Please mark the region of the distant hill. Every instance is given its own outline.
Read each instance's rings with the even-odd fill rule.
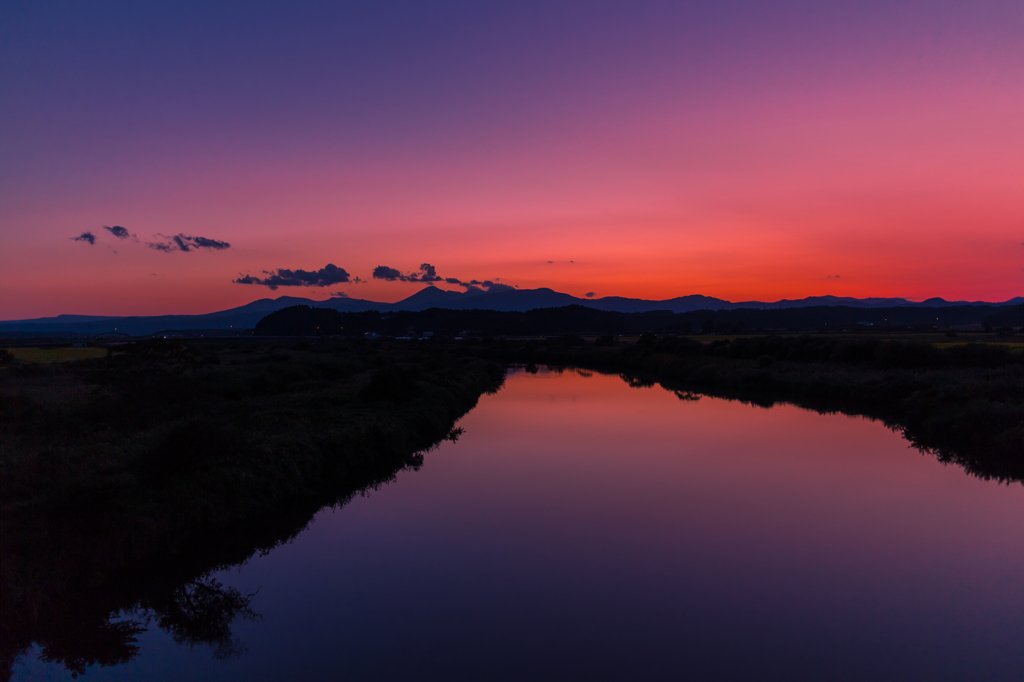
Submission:
[[[995,328],[1019,328],[1024,327],[1024,304],[1012,307],[1001,307],[994,313],[984,318],[983,323],[986,327]]]
[[[70,315],[24,320],[0,321],[0,335],[59,334],[73,333],[83,335],[117,332],[132,335],[147,335],[170,330],[216,330],[251,329],[267,314],[293,305],[305,305],[336,310],[343,313],[376,310],[381,312],[420,311],[435,308],[454,310],[491,310],[505,312],[524,312],[530,310],[578,305],[598,310],[623,313],[663,311],[682,313],[701,310],[724,311],[743,309],[772,310],[829,306],[870,309],[907,308],[961,308],[967,306],[990,306],[994,308],[1024,304],[1024,296],[997,303],[949,301],[936,297],[919,303],[900,298],[872,298],[862,299],[828,296],[770,302],[753,301],[735,302],[699,295],[692,295],[663,300],[647,300],[613,296],[593,299],[576,297],[547,288],[489,292],[455,292],[428,286],[408,298],[394,304],[341,297],[323,301],[291,296],[260,299],[236,308],[200,315],[135,316],[131,317]]]
[[[254,334],[264,336],[328,336],[343,334],[343,314],[335,310],[330,309],[311,307],[306,305],[293,305],[270,313],[255,324]]]
[[[846,306],[809,306],[785,308],[740,308],[728,310],[703,310],[675,313],[666,310],[622,313],[575,305],[555,308],[536,308],[525,312],[470,309],[431,308],[421,311],[375,311],[342,313],[332,310],[294,306],[270,314],[256,325],[256,334],[279,336],[305,336],[324,335],[327,328],[336,329],[339,335],[358,336],[371,332],[384,336],[416,336],[429,333],[435,336],[545,336],[572,334],[704,333],[724,334],[775,331],[866,331],[873,328],[885,330],[913,328],[919,330],[971,326],[981,327],[994,311],[1011,311],[1018,315],[1022,307],[973,306],[861,308]]]

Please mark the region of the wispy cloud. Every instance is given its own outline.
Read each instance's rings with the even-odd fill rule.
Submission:
[[[172,252],[176,251],[189,252],[200,249],[225,250],[232,246],[227,242],[200,236],[191,236],[180,233],[172,236],[160,234],[155,235],[161,240],[154,242],[146,242],[149,248],[164,252]]]
[[[81,242],[85,242],[91,245],[95,245],[96,239],[96,235],[93,233],[88,231],[80,234],[79,236],[70,238],[72,240]]]
[[[122,226],[114,225],[116,226],[104,226],[105,231],[106,230],[117,239],[123,240],[131,238],[132,239],[138,240],[137,236],[129,231],[128,229]]]

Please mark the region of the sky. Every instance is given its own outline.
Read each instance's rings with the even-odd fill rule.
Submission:
[[[70,313],[123,315],[205,313],[279,295],[400,300],[423,287],[421,264],[431,264],[444,289],[505,286],[658,299],[697,293],[732,300],[774,300],[819,295],[1002,300],[1024,294],[1024,6],[1013,2],[603,2],[459,2],[265,3],[9,2],[0,7],[0,320]],[[409,280],[374,278],[378,265]]]

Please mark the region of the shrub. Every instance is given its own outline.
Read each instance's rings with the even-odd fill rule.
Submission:
[[[578,334],[565,334],[559,338],[559,345],[565,347],[577,347],[585,345],[585,340]]]
[[[370,380],[359,392],[360,399],[371,402],[388,400],[398,402],[412,397],[416,391],[416,383],[419,378],[419,369],[416,365],[406,367],[389,367],[375,371]]]

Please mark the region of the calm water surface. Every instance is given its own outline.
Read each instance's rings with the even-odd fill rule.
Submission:
[[[768,409],[710,398],[683,401],[660,387],[633,389],[616,376],[514,373],[499,394],[485,397],[461,423],[466,435],[427,454],[422,470],[401,472],[396,481],[338,510],[323,510],[295,541],[216,577],[225,584],[258,593],[251,604],[263,620],[235,623],[234,634],[248,650],[222,661],[207,646],[183,647],[154,625],[140,637],[140,654],[125,666],[89,669],[85,679],[617,679],[1021,679],[1024,674],[1024,487],[981,481],[919,452],[877,422],[780,406]],[[33,653],[16,666],[15,679],[65,679],[66,670],[40,662]]]

